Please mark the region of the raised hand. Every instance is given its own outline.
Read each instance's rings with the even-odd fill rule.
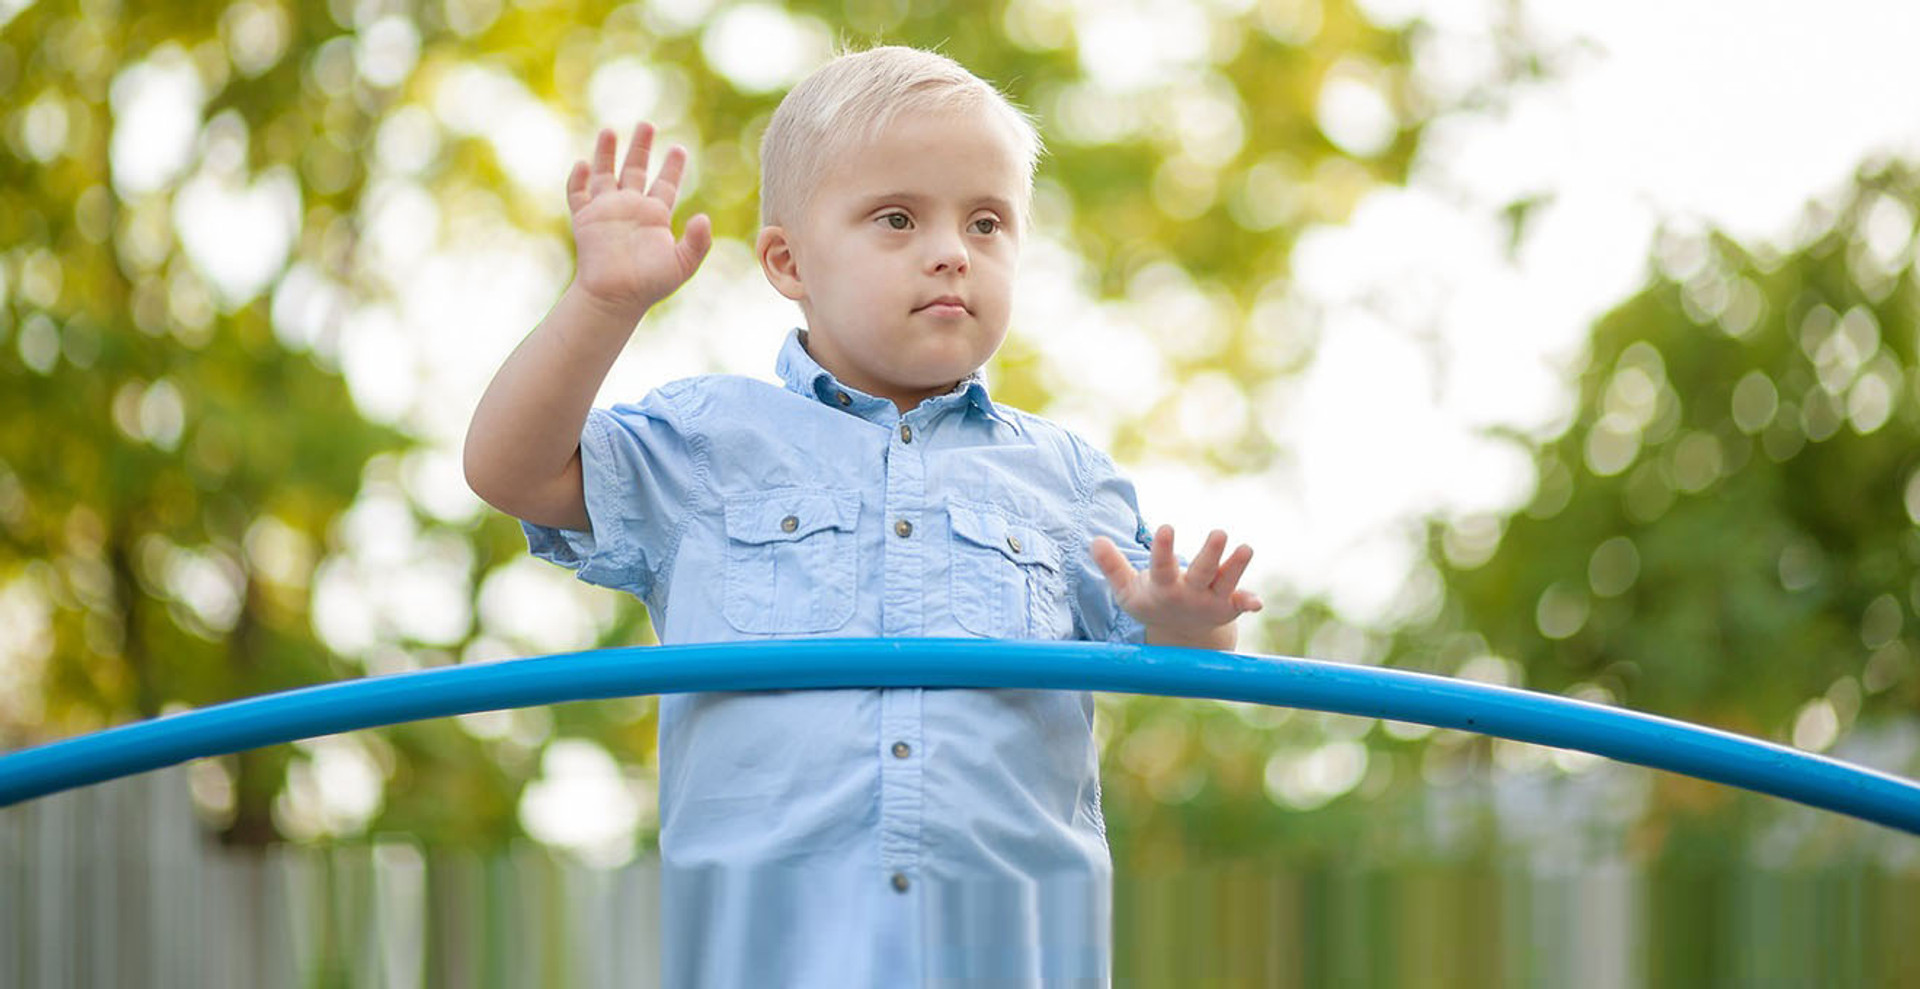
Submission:
[[[1222,562],[1227,536],[1223,530],[1214,530],[1183,573],[1173,551],[1173,527],[1163,524],[1153,538],[1149,569],[1137,572],[1110,539],[1098,536],[1089,547],[1093,558],[1108,581],[1120,606],[1145,626],[1148,644],[1193,646],[1198,648],[1231,649],[1237,640],[1232,622],[1241,614],[1260,610],[1263,604],[1253,591],[1236,588],[1254,552],[1244,543]]]
[[[602,130],[597,137],[592,162],[576,162],[568,178],[567,191],[577,255],[576,283],[594,303],[637,320],[646,310],[675,291],[693,275],[712,245],[711,223],[703,213],[687,222],[683,237],[676,242],[671,229],[672,212],[687,160],[687,151],[678,144],[669,148],[659,171],[650,186],[647,182],[648,160],[656,128],[644,121],[635,129],[624,163],[616,174],[614,167],[617,138],[611,130]]]

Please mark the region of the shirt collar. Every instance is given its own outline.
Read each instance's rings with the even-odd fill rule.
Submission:
[[[789,390],[829,405],[857,412],[875,405],[892,405],[884,400],[842,384],[811,357],[804,345],[804,330],[796,328],[788,334],[776,361],[776,372]],[[991,401],[983,373],[978,368],[959,383],[952,392],[926,400],[932,403],[946,403],[961,399],[990,420],[1018,429]]]

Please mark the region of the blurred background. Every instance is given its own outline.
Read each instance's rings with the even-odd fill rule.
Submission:
[[[1052,417],[1111,450],[1185,548],[1214,525],[1257,548],[1250,578],[1269,606],[1243,625],[1243,650],[1411,668],[1626,705],[1920,776],[1920,274],[1920,8],[1895,0],[1555,4],[1530,0],[793,0],[235,0],[0,0],[0,751],[312,682],[654,640],[643,608],[528,558],[517,525],[471,497],[458,464],[465,422],[491,374],[571,277],[563,182],[596,130],[650,119],[693,154],[680,214],[711,213],[719,241],[699,276],[643,324],[600,395],[604,405],[689,373],[765,376],[796,310],[767,287],[754,262],[758,138],[781,92],[842,46],[937,46],[1029,108],[1047,140],[1012,337],[988,371],[997,397]],[[1358,985],[1920,984],[1920,842],[1879,827],[1587,756],[1404,724],[1222,703],[1102,694],[1097,725],[1118,887],[1118,973],[1132,984]],[[0,813],[0,984],[646,984],[655,810],[654,703],[642,698],[469,715],[252,750]]]

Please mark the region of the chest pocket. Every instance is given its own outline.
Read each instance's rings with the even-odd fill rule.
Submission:
[[[857,579],[856,528],[860,505],[858,493],[813,489],[790,489],[729,500],[725,507],[724,617],[733,628],[745,633],[782,634],[827,632],[845,625],[853,614]]]
[[[948,512],[951,529],[951,606],[956,620],[964,629],[984,637],[1062,639],[1071,637],[1071,619],[1060,553],[1054,541],[1041,529],[1007,517],[986,506],[961,502],[948,502]]]

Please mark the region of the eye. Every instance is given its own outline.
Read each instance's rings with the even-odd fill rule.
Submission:
[[[892,212],[881,216],[877,219],[891,230],[902,231],[912,228],[912,220],[903,212]]]
[[[998,232],[1002,226],[1001,221],[992,217],[983,217],[973,221],[970,225],[974,232],[979,234],[988,235]]]

